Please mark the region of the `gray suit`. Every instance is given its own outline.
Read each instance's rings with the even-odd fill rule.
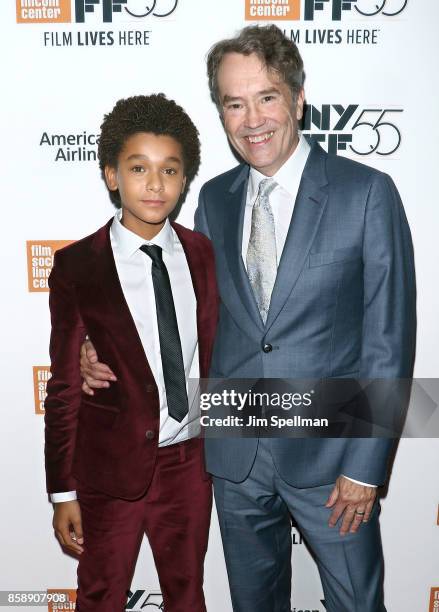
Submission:
[[[342,157],[327,155],[316,143],[311,149],[303,174],[287,238],[279,266],[266,324],[261,319],[241,256],[241,242],[249,167],[243,164],[211,180],[203,186],[196,215],[196,229],[209,237],[213,243],[221,302],[219,323],[212,361],[211,378],[313,378],[326,377],[403,378],[412,376],[414,358],[416,321],[415,306],[416,294],[412,243],[406,217],[397,191],[390,177],[376,170]],[[328,487],[341,474],[376,485],[384,483],[391,441],[383,439],[274,439],[263,442],[271,455],[278,477],[293,490]],[[262,443],[259,439],[206,439],[207,470],[215,476],[217,504],[226,483],[246,483]],[[256,593],[256,586],[251,589],[258,604],[246,603],[233,593],[234,609],[254,612],[290,610],[283,599],[280,603]],[[350,609],[335,592],[335,587],[322,576],[326,598],[333,601],[334,610],[384,610],[383,603],[372,603]],[[219,507],[227,560],[227,540],[230,535]],[[312,544],[319,563],[318,548]],[[378,595],[370,601],[380,602]],[[234,571],[228,562],[229,574]]]

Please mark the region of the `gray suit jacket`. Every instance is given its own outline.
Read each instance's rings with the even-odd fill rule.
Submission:
[[[194,228],[211,238],[215,252],[217,276],[221,300],[219,321],[210,374],[212,378],[318,378],[322,377],[405,378],[412,376],[415,348],[416,322],[416,296],[413,251],[409,227],[398,192],[388,175],[346,158],[326,154],[316,143],[311,149],[302,177],[291,223],[279,266],[266,324],[261,319],[241,256],[241,246],[249,167],[243,164],[207,182],[201,190]],[[387,461],[392,441],[385,439],[328,439],[273,439],[273,457],[280,475],[293,486],[309,487],[332,483],[341,473],[367,483],[381,484],[385,481]],[[247,477],[257,450],[257,439],[229,439],[206,439],[206,469],[215,475],[239,482]],[[262,351],[265,344],[271,345],[271,352]]]

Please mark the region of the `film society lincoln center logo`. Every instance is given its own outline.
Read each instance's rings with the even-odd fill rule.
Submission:
[[[39,241],[26,241],[27,251],[28,279],[28,288],[29,292],[45,292],[49,291],[48,280],[53,264],[54,253],[59,249],[72,243],[72,240],[43,240]]]
[[[69,611],[76,610],[76,589],[51,589],[47,589],[48,612],[54,612]]]
[[[46,392],[47,382],[50,377],[50,366],[33,366],[33,378],[34,392],[35,410],[35,414],[40,415],[44,415],[45,412],[44,407],[44,402],[47,394]]]
[[[429,612],[439,612],[439,587],[433,587],[431,588],[430,597]]]
[[[359,18],[380,15],[391,17],[398,15],[406,8],[408,0],[245,0],[245,20],[297,20],[312,21],[321,15],[334,21],[341,21],[343,14],[350,13]]]
[[[112,23],[115,14],[126,21],[130,21],[151,16],[156,18],[167,17],[173,14],[177,7],[179,0],[55,0],[16,0],[16,13],[17,23],[66,23],[70,22],[83,23],[94,17],[95,21],[106,23]]]

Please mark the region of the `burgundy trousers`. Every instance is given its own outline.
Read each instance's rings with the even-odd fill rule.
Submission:
[[[206,612],[203,590],[203,565],[207,548],[212,500],[211,481],[203,477],[201,445],[202,441],[198,439],[191,440],[159,449],[153,478],[146,494],[138,500],[130,501],[110,497],[84,486],[78,485],[78,498],[81,510],[84,539],[84,551],[79,558],[78,575],[77,612],[123,612],[144,532],[147,536],[152,550],[162,592],[165,612]]]

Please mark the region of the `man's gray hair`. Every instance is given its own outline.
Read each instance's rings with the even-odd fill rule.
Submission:
[[[218,87],[218,70],[225,55],[229,53],[238,53],[244,55],[256,54],[268,70],[276,71],[290,89],[294,104],[298,94],[303,87],[305,75],[301,55],[295,43],[287,38],[277,26],[273,25],[266,26],[249,26],[244,28],[233,38],[221,40],[210,49],[207,59],[207,71],[211,98],[221,112],[222,105]]]

